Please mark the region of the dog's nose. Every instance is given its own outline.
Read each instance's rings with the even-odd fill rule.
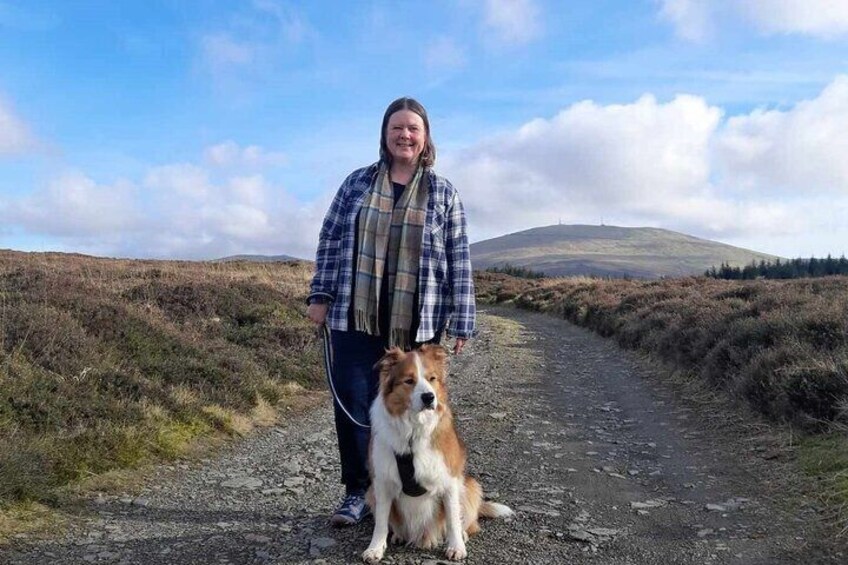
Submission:
[[[422,393],[421,398],[424,405],[425,406],[432,406],[433,402],[435,398],[435,394],[431,392],[425,392],[427,393]]]

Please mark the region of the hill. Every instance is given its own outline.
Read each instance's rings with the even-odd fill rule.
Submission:
[[[242,255],[237,255],[229,256],[217,259],[214,261],[221,262],[247,261],[254,262],[276,262],[299,261],[303,261],[303,259],[287,255],[249,255],[246,254]]]
[[[743,266],[755,261],[774,261],[777,257],[660,228],[638,228],[580,225],[554,225],[526,230],[471,244],[471,251],[474,267],[480,269],[509,265],[540,271],[552,276],[566,276],[579,275],[644,278],[675,277],[702,274],[710,267],[728,263],[732,266]]]

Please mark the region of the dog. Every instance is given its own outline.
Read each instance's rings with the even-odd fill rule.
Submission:
[[[446,352],[441,345],[426,345],[407,353],[398,348],[389,349],[374,368],[379,368],[379,392],[371,408],[371,438],[369,450],[369,465],[372,482],[365,498],[373,512],[375,523],[371,543],[361,556],[366,563],[377,563],[384,557],[390,528],[393,543],[404,543],[430,550],[447,540],[446,558],[459,561],[467,556],[465,540],[479,530],[478,519],[512,516],[514,511],[504,505],[483,500],[482,487],[476,480],[465,475],[466,450],[455,429],[446,386]]]

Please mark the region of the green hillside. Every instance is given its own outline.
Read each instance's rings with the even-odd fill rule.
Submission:
[[[556,225],[526,230],[472,244],[471,250],[474,267],[480,269],[510,265],[543,272],[552,276],[567,276],[580,275],[645,278],[675,277],[701,274],[710,267],[726,263],[743,266],[754,261],[777,259],[772,255],[757,252],[658,228],[634,228],[607,226],[570,225]]]

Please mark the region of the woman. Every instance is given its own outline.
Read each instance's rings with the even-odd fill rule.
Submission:
[[[443,329],[455,339],[454,353],[459,354],[474,331],[476,311],[464,211],[457,194],[450,182],[434,173],[435,149],[425,108],[413,98],[400,98],[391,103],[384,114],[381,131],[380,161],[350,174],[337,192],[322,225],[316,259],[316,269],[308,299],[307,317],[319,326],[325,324],[330,328],[333,384],[339,401],[335,403],[335,418],[346,496],[330,521],[339,526],[356,524],[368,514],[363,496],[369,484],[367,465],[369,408],[378,390],[378,375],[373,367],[389,346],[411,349],[424,343],[439,343]]]

